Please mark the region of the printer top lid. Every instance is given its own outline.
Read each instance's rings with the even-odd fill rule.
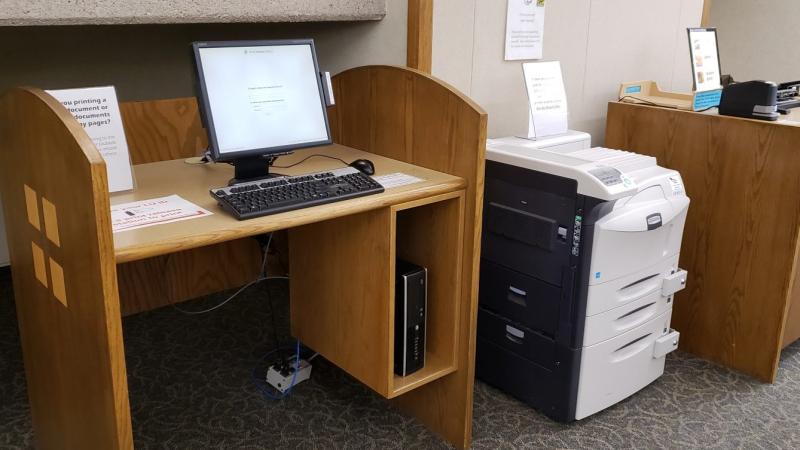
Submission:
[[[542,148],[523,138],[509,137],[505,138],[487,140],[487,159],[498,162],[539,171],[577,180],[578,184],[578,193],[604,200],[613,200],[634,194],[638,188],[634,172],[658,165],[655,158],[630,152],[599,147],[578,149],[556,146]]]

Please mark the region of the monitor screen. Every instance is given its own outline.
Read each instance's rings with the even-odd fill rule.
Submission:
[[[198,75],[198,96],[204,113],[212,157],[216,160],[228,161],[249,156],[275,154],[298,148],[331,143],[323,92],[312,39],[291,41],[209,42],[193,44]]]
[[[690,54],[693,72],[694,90],[699,92],[722,88],[716,29],[714,28],[689,28],[688,32],[690,48]]]

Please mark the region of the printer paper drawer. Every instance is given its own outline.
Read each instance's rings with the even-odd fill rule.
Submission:
[[[581,419],[604,409],[628,397],[643,388],[663,374],[665,357],[654,357],[654,346],[657,340],[670,332],[671,310],[630,331],[616,337],[591,346],[584,347],[581,356],[581,360],[576,415],[576,419]]]
[[[672,305],[669,297],[662,297],[660,289],[637,300],[616,308],[586,318],[583,339],[583,346],[591,346],[615,337],[634,329],[671,309]]]
[[[648,296],[656,295],[661,296],[664,279],[674,272],[679,270],[678,263],[679,255],[677,254],[662,259],[654,264],[634,271],[618,278],[601,283],[588,285],[586,316],[592,316],[624,306]]]
[[[481,266],[479,298],[481,305],[534,330],[541,331],[551,336],[555,334],[559,318],[559,304],[561,289],[534,278],[503,267],[482,259]]]
[[[478,320],[478,334],[487,340],[539,365],[549,369],[553,368],[556,355],[555,341],[491,312],[479,307]]]

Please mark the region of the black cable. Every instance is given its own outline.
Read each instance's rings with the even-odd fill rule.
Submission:
[[[269,290],[269,285],[267,285],[264,290],[267,300],[272,326],[273,336],[275,343],[275,351],[277,355],[279,367],[282,368],[286,361],[281,350],[280,339],[277,327],[276,317],[272,299]],[[266,244],[262,246],[264,253],[264,262],[262,266],[262,272],[261,276],[265,278],[267,277],[267,269],[268,265],[266,262],[268,259],[268,253],[273,236],[273,233],[270,233]]]
[[[343,163],[345,166],[349,166],[349,163],[337,157],[332,156],[323,154],[312,154],[301,160],[297,162],[287,166],[281,166],[273,165],[272,167],[278,168],[282,168],[284,169],[293,167],[298,165],[313,157],[323,157],[336,160]]]

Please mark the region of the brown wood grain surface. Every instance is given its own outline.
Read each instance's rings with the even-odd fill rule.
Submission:
[[[387,207],[293,228],[289,232],[290,253],[291,293],[290,309],[292,334],[329,360],[383,396],[389,397],[389,383],[392,372],[389,341],[392,335],[393,317],[390,299],[393,295],[394,255],[393,219],[390,208]]]
[[[108,188],[105,163],[85,131],[60,103],[40,90],[19,88],[7,91],[0,101],[0,176],[12,267],[15,298],[36,446],[45,449],[133,449],[125,360],[109,210]],[[29,222],[27,214],[18,214],[29,206],[46,220],[42,225]],[[33,195],[25,196],[25,185]],[[36,267],[42,272],[37,280]]]
[[[390,389],[392,396],[401,394],[456,370],[458,362],[459,323],[461,302],[462,250],[464,219],[463,215],[464,197],[462,192],[447,194],[398,205],[392,207],[396,220],[395,233],[397,257],[426,268],[428,277],[426,307],[425,363],[423,368],[411,375],[402,377],[395,375]],[[402,300],[395,298],[395,303]]]
[[[121,264],[117,267],[120,294],[121,312],[125,316],[196,298],[230,288],[242,286],[257,278],[261,262],[261,252],[255,239],[239,239],[227,242]]]
[[[800,339],[800,240],[798,240],[795,256],[793,278],[789,295],[789,304],[786,316],[782,344],[783,349],[799,339]]]
[[[432,66],[432,46],[433,24],[433,0],[408,0],[407,37],[407,66],[429,74]]]
[[[450,86],[419,71],[389,66],[367,66],[346,71],[333,78],[337,105],[328,111],[335,142],[463,178],[467,181],[464,213],[463,264],[459,330],[458,371],[395,399],[398,406],[416,416],[431,429],[438,432],[459,448],[467,448],[471,441],[472,409],[472,392],[474,381],[474,362],[478,272],[482,210],[487,115],[479,106]]]
[[[312,154],[322,153],[349,161],[365,157],[373,161],[377,175],[401,172],[420,178],[422,182],[389,188],[382,193],[339,202],[291,211],[281,214],[239,221],[224,211],[209,194],[210,189],[226,185],[233,174],[232,166],[224,164],[192,165],[180,160],[164,161],[135,166],[137,189],[131,192],[115,194],[111,200],[112,205],[176,194],[214,214],[201,218],[120,232],[114,235],[117,263],[134,261],[248,237],[405,202],[462,189],[466,181],[461,178],[336,144],[328,146],[299,150],[290,156],[279,160],[280,165],[285,166],[293,164]],[[341,162],[328,158],[312,158],[291,168],[275,170],[288,175],[330,170],[343,167]]]
[[[143,261],[118,265],[120,298],[123,316],[243,285],[256,277],[260,252],[255,242],[238,240],[205,247],[201,250],[187,250],[168,255],[153,257]],[[120,107],[132,164],[142,164],[198,156],[204,152],[207,144],[207,135],[201,124],[197,103],[194,97],[120,103]]]
[[[207,135],[202,126],[196,100],[194,97],[119,103],[132,163],[139,164],[198,156],[202,156],[207,144]]]
[[[687,288],[677,294],[673,314],[673,326],[680,331],[682,349],[769,382],[774,380],[783,340],[784,323],[790,303],[790,289],[794,274],[795,251],[800,221],[800,161],[797,151],[800,134],[799,127],[760,121],[611,102],[608,108],[606,146],[656,156],[659,164],[680,171],[691,201],[683,240],[680,263],[689,273]]]

